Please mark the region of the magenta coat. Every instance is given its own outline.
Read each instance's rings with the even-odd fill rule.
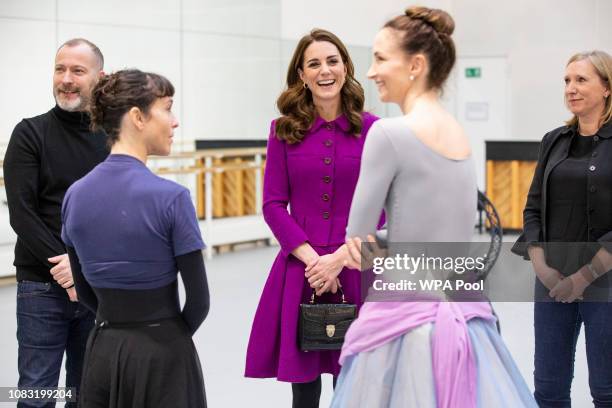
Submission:
[[[303,242],[308,242],[321,255],[332,253],[344,243],[351,202],[359,174],[361,156],[366,134],[377,117],[363,112],[363,128],[360,138],[348,133],[349,125],[348,119],[343,115],[329,123],[318,117],[301,143],[288,144],[278,139],[275,134],[275,123],[272,122],[268,144],[264,184],[263,214],[266,221],[280,244],[281,249],[273,264],[262,294],[254,319],[247,352],[245,376],[258,378],[275,377],[280,381],[295,382],[309,382],[314,380],[322,373],[339,374],[339,351],[303,352],[299,350],[297,340],[299,305],[308,301],[311,291],[304,274],[305,265],[290,253]],[[361,305],[360,286],[360,272],[344,268],[339,276],[347,301]],[[321,302],[337,302],[338,295],[326,294],[319,298]]]

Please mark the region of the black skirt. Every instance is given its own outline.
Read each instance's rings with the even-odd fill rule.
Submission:
[[[79,408],[138,408],[173,407],[196,408],[207,407],[202,372],[198,356],[190,334],[181,317],[134,325],[102,322],[96,324],[88,340],[79,399]]]
[[[163,288],[139,291],[112,289],[94,289],[99,302],[96,324],[88,339],[84,363],[78,406],[82,408],[165,408],[169,407],[196,408],[206,407],[206,401],[203,377],[199,359],[188,327],[179,313],[178,292],[176,282]]]

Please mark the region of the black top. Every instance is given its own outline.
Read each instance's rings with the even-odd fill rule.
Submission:
[[[589,161],[594,147],[593,136],[583,136],[575,134],[571,143],[567,158],[563,160],[551,171],[548,192],[549,201],[548,208],[549,242],[585,242],[589,240],[587,214],[587,190]]]
[[[553,172],[559,164],[568,159],[574,139],[579,137],[576,127],[564,126],[548,132],[542,140],[539,151],[537,164],[523,214],[523,232],[513,247],[511,251],[528,259],[527,247],[533,243],[550,241],[550,229],[555,227],[549,224],[548,212],[550,208],[549,186]],[[586,217],[586,224],[588,236],[588,242],[595,242],[612,253],[612,187],[612,130],[612,121],[609,121],[600,128],[592,138],[592,149],[587,161],[586,183],[585,192],[587,202]],[[565,219],[565,223],[573,223],[573,219]],[[585,142],[589,139],[579,139],[576,143]],[[575,147],[576,151],[580,151],[580,147]]]
[[[193,335],[207,316],[210,305],[209,289],[202,254],[200,249],[174,258],[181,274],[185,290],[185,303],[181,312],[180,307],[177,280],[167,285],[153,289],[142,289],[92,288],[84,277],[81,267],[81,263],[73,247],[67,246],[71,264],[73,276],[79,300],[95,314],[98,321],[109,321],[113,323],[131,323],[158,320],[181,316]]]
[[[10,216],[10,223],[18,237],[15,249],[15,261],[17,280],[54,281],[49,271],[52,266],[46,259],[67,252],[61,239],[61,207],[65,192],[71,184],[85,175],[94,167],[105,159],[109,152],[106,140],[106,135],[102,132],[91,132],[89,116],[82,112],[67,112],[56,106],[48,112],[36,117],[22,120],[15,128],[11,136],[4,159],[4,178]]]

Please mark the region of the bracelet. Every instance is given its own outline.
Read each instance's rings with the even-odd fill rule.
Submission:
[[[74,283],[70,286],[65,288],[66,290],[69,289],[74,288],[75,287]]]
[[[589,263],[585,265],[589,271],[594,279],[598,279],[600,276],[595,269],[591,263]]]

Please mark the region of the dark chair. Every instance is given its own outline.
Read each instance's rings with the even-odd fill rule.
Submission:
[[[487,224],[485,226],[488,230],[490,237],[490,242],[486,257],[485,266],[482,270],[477,271],[477,275],[484,280],[493,267],[499,256],[501,250],[503,238],[503,230],[499,216],[494,206],[482,191],[477,191],[478,196],[477,207],[479,214],[479,223],[478,228],[480,233],[482,233],[483,227],[483,220],[482,215],[485,214]],[[496,316],[497,320],[496,324],[499,333],[501,334],[501,328],[500,321],[491,304],[492,313]]]
[[[499,256],[501,250],[503,238],[503,230],[499,216],[494,206],[482,191],[478,191],[477,209],[479,213],[479,222],[478,229],[481,234],[483,230],[483,225],[487,229],[490,236],[490,242],[486,257],[485,267],[477,272],[478,277],[484,280],[491,269],[492,269]],[[484,223],[482,216],[484,212],[485,218]]]

